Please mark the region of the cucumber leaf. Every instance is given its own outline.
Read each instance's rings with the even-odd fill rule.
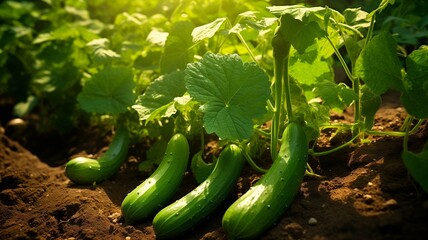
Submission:
[[[404,151],[402,154],[402,158],[406,167],[410,173],[412,177],[416,180],[423,189],[424,191],[428,193],[428,141],[425,145],[424,149],[419,153],[415,153],[408,151]]]
[[[428,118],[428,53],[428,48],[423,48],[425,49],[416,50],[411,53],[406,60],[407,72],[407,78],[404,79],[404,87],[405,89],[402,95],[401,100],[408,113],[416,117],[421,118]]]
[[[228,18],[222,17],[224,18],[219,18],[210,23],[194,28],[192,32],[193,42],[198,42],[204,40],[204,39],[213,37],[219,30],[223,24],[227,19]]]
[[[364,125],[365,129],[369,130],[373,127],[375,118],[375,115],[380,106],[382,102],[380,95],[374,94],[368,87],[364,85],[361,89],[361,114],[364,118]]]
[[[236,140],[249,139],[253,132],[253,119],[263,116],[266,112],[266,102],[270,95],[270,84],[268,76],[254,63],[243,63],[240,57],[236,54],[230,55],[224,55],[208,53],[198,62],[189,64],[185,71],[185,81],[186,87],[191,97],[202,104],[204,127],[208,133],[216,133],[220,138],[225,139]]]
[[[191,49],[193,42],[192,36],[193,24],[190,22],[177,22],[172,28],[169,34],[165,43],[164,52],[161,57],[160,64],[160,69],[162,74],[172,72],[178,70],[182,70],[186,67],[187,63],[192,62],[194,54]]]
[[[94,74],[85,84],[81,92],[78,96],[78,101],[84,111],[103,114],[114,114],[124,113],[127,109],[130,106],[135,102],[135,95],[133,91],[135,84],[133,80],[133,74],[130,69],[123,67],[107,67]]]
[[[384,32],[375,36],[362,51],[356,62],[355,70],[356,74],[360,77],[375,94],[380,95],[384,93],[391,88],[402,92],[403,88],[401,70],[402,67],[396,52],[397,45],[394,39],[389,33]]]
[[[99,65],[108,64],[115,60],[122,58],[119,54],[114,51],[109,49],[110,41],[106,38],[98,38],[100,39],[95,39],[86,44],[86,46],[92,48],[93,51],[92,56],[95,65]]]
[[[295,19],[292,15],[283,15],[281,18],[281,28],[282,34],[286,40],[291,43],[294,48],[300,53],[304,53],[307,48],[315,43],[316,38],[324,37],[326,34],[321,28],[319,24],[314,21],[306,21],[306,22],[299,20]]]
[[[147,120],[146,122],[157,119],[158,120],[165,117],[170,117],[178,111],[175,107],[175,98],[183,96],[186,91],[184,83],[184,71],[177,71],[169,74],[166,74],[160,77],[155,80],[149,85],[144,93],[138,97],[135,103],[132,107],[138,114],[141,121]]]

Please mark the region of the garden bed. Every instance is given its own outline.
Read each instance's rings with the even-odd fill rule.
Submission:
[[[138,162],[144,157],[145,145],[131,147],[127,162],[113,178],[95,186],[78,186],[70,182],[64,174],[64,164],[73,156],[94,153],[108,145],[111,136],[105,137],[92,128],[83,128],[67,140],[61,139],[57,136],[47,136],[27,135],[31,131],[27,129],[21,133],[13,132],[10,128],[2,127],[0,135],[0,227],[1,239],[156,239],[150,220],[132,226],[125,224],[121,216],[120,205],[126,194],[144,180],[145,176],[138,172]],[[402,145],[402,138],[384,136],[370,138],[371,142],[358,147],[349,147],[328,156],[309,160],[316,173],[326,177],[322,179],[306,177],[296,199],[280,220],[260,238],[263,239],[425,239],[428,223],[428,198],[411,179],[401,159]],[[221,219],[226,207],[251,186],[260,176],[247,165],[232,195],[227,199],[219,210],[182,239],[228,239],[221,227]],[[397,130],[401,124],[405,115],[403,108],[399,105],[398,95],[388,95],[376,116],[376,123],[374,128],[384,130]],[[410,138],[409,148],[413,150],[421,149],[428,136],[428,130],[426,124],[419,132]],[[189,171],[175,198],[182,196],[198,185]],[[347,121],[348,112],[334,117],[340,121]],[[324,147],[322,140],[319,147]]]

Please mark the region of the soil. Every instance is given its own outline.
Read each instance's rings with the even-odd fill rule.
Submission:
[[[145,176],[138,172],[137,166],[147,145],[132,146],[128,159],[119,173],[109,180],[94,186],[79,186],[70,182],[64,174],[64,164],[73,156],[102,152],[110,141],[111,135],[108,129],[101,130],[88,127],[76,133],[69,139],[64,139],[54,135],[29,137],[25,131],[21,132],[4,125],[0,130],[0,239],[156,239],[150,220],[132,226],[125,224],[121,216],[120,205],[126,194],[144,180]],[[325,157],[311,158],[310,163],[315,172],[325,178],[306,177],[295,200],[279,221],[259,239],[327,239],[425,239],[428,230],[428,197],[410,177],[400,157],[402,149],[402,137],[370,136],[370,142],[359,146],[351,146]],[[221,227],[221,217],[228,206],[261,176],[246,166],[234,192],[225,201],[219,210],[181,239],[228,239]],[[397,101],[397,96],[393,95],[386,98],[376,117],[375,129],[384,130],[398,130],[406,114]],[[410,148],[415,151],[421,149],[428,137],[428,128],[425,124],[419,132],[410,138]],[[197,185],[192,175],[187,173],[183,184],[175,198],[179,198]],[[351,112],[348,111],[340,115],[332,115],[332,121],[347,121]],[[326,131],[323,141],[318,142],[318,150],[329,148]]]

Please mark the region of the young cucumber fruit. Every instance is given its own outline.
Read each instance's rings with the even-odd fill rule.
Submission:
[[[188,165],[189,155],[189,147],[188,142],[185,136],[177,132],[169,141],[163,158],[160,164],[150,177],[148,178],[128,194],[124,199],[121,205],[122,215],[124,216],[126,223],[131,223],[143,220],[153,214],[170,201],[176,191],[181,183]]]
[[[98,183],[107,179],[114,175],[117,172],[124,161],[127,155],[129,144],[129,137],[127,127],[123,124],[119,124],[112,141],[110,144],[108,149],[98,160],[84,157],[78,157],[71,160],[65,165],[65,173],[68,178],[75,183],[80,184],[89,184]]]
[[[306,170],[308,145],[305,133],[303,127],[297,123],[291,122],[284,131],[280,148],[278,155],[268,172],[253,186],[230,206],[225,213],[222,220],[222,225],[230,239],[254,239],[270,227],[285,211],[292,202],[299,189]]]
[[[231,144],[226,147],[221,153],[213,170],[206,180],[202,182],[199,186],[183,197],[170,205],[162,209],[154,218],[153,222],[153,226],[157,239],[177,237],[193,227],[205,217],[212,213],[223,201],[234,187],[243,167],[244,161],[241,150],[237,145]]]

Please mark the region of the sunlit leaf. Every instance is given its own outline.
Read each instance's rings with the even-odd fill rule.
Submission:
[[[385,32],[375,36],[362,51],[356,63],[355,70],[356,74],[361,78],[374,93],[379,95],[382,94],[391,88],[400,91],[403,89],[401,72],[401,65],[396,52],[396,42],[390,34]]]
[[[133,91],[135,84],[133,80],[133,72],[127,68],[121,67],[106,67],[99,72],[93,75],[85,84],[81,92],[78,96],[78,100],[81,106],[85,111],[103,114],[117,114],[125,112],[129,106],[133,105],[135,98]]]
[[[112,62],[113,60],[120,59],[121,56],[117,53],[116,52],[109,49],[108,49],[98,48],[100,49],[96,49],[93,54],[93,59],[95,64],[106,64]]]
[[[184,83],[184,73],[181,71],[175,72],[160,77],[152,82],[143,94],[138,97],[136,103],[132,107],[139,115],[140,120],[145,121],[143,120],[151,121],[149,120],[160,119],[165,117],[169,117],[176,113],[177,111],[174,105],[175,98],[183,96],[186,91]]]
[[[210,38],[214,36],[219,30],[223,24],[226,20],[226,18],[222,17],[224,18],[218,18],[212,22],[198,27],[194,28],[192,32],[193,42],[197,42],[207,38]]]
[[[218,55],[211,53],[207,53],[200,62],[189,64],[185,71],[186,87],[191,97],[203,104],[202,109],[204,112],[204,126],[207,132],[211,133],[215,132],[220,138],[227,139],[248,139],[251,135],[253,131],[253,119],[262,116],[266,111],[266,101],[270,95],[269,80],[267,76],[258,66],[253,63],[243,63],[238,55]]]
[[[193,24],[189,22],[177,22],[170,31],[165,44],[164,52],[161,58],[160,67],[161,73],[167,73],[172,72],[178,70],[183,70],[189,62],[193,61],[193,53],[191,47],[193,43],[193,39],[191,34],[193,29]]]
[[[290,15],[283,15],[281,18],[281,30],[282,34],[286,41],[290,42],[295,49],[300,53],[303,53],[307,48],[315,43],[316,38],[324,37],[327,34],[321,29],[319,24],[313,21],[305,22],[294,18]]]

